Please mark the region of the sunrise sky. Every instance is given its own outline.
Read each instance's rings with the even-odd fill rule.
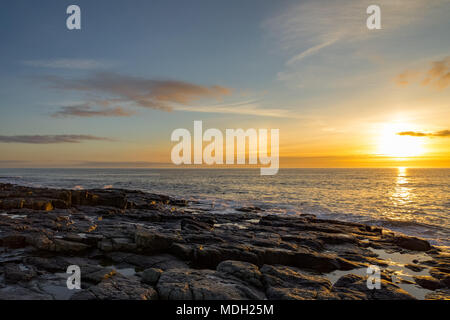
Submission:
[[[304,1],[269,0],[113,1],[18,1],[2,3],[0,13],[0,167],[148,167],[166,166],[170,163],[171,133],[176,128],[193,129],[193,120],[202,120],[205,128],[280,128],[280,162],[282,167],[450,167],[450,0]],[[66,28],[66,7],[71,4],[80,5],[82,14],[82,30],[70,31]],[[368,30],[366,26],[366,7],[374,2],[381,7],[382,30]]]

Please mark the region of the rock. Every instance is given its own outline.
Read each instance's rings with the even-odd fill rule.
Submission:
[[[400,247],[406,249],[416,251],[427,251],[431,249],[432,248],[428,241],[414,237],[410,237],[401,235],[400,236],[396,236],[394,239],[394,243]]]
[[[25,201],[24,199],[2,199],[4,200],[0,200],[0,209],[7,210],[19,209],[23,208]]]
[[[417,284],[426,289],[433,290],[435,290],[444,287],[444,285],[438,280],[430,276],[415,276],[414,279]]]
[[[254,206],[248,206],[246,207],[241,207],[235,210],[238,210],[236,211],[246,212],[250,212],[255,213],[263,211],[261,208]]]
[[[261,280],[262,280],[262,275],[257,266],[253,264],[246,262],[239,261],[235,261],[227,260],[229,261],[224,261],[220,263],[217,267],[217,271],[227,274],[229,274],[235,277],[256,287],[261,288],[263,287]]]
[[[96,284],[100,283],[102,281],[110,277],[115,275],[117,272],[116,270],[110,267],[106,267],[106,268],[98,266],[84,266],[81,268],[82,280],[85,281],[90,282]]]
[[[98,285],[92,286],[87,289],[75,293],[71,298],[71,300],[156,300],[158,297],[157,292],[151,287],[141,283],[137,277],[126,277],[118,273],[117,273],[101,281]]]
[[[414,264],[407,264],[406,263],[405,268],[407,268],[415,272],[419,272],[425,269],[425,267]]]
[[[138,230],[135,234],[135,242],[138,248],[146,249],[149,251],[160,252],[166,250],[168,250],[176,239],[175,237],[169,235],[163,234],[159,232],[146,230]]]
[[[155,285],[158,281],[160,277],[163,272],[163,270],[155,268],[150,268],[145,270],[144,270],[141,276],[142,280],[141,281],[147,284],[151,285]]]
[[[348,295],[350,289],[353,292],[358,292],[365,295],[364,299],[377,300],[409,300],[416,299],[404,290],[400,288],[396,285],[384,279],[380,279],[380,289],[369,289],[367,285],[367,277],[363,277],[358,275],[352,274],[347,274],[338,279],[338,280],[333,286],[331,291],[332,293]],[[359,299],[363,298],[360,295]]]
[[[440,290],[437,290],[427,294],[425,297],[426,300],[450,300],[450,290],[444,289]]]
[[[173,243],[169,250],[170,253],[179,258],[185,260],[192,260],[194,256],[194,250],[192,246],[186,244],[174,243]]]
[[[23,265],[24,264],[6,264],[4,267],[4,272],[5,282],[8,284],[14,284],[20,282],[28,282],[37,275],[35,271],[32,267]]]
[[[163,272],[159,279],[158,283],[156,287],[161,299],[168,300],[228,300],[256,299],[260,300],[266,298],[263,293],[251,287],[237,279],[232,278],[216,271],[208,270],[180,269],[174,269]]]
[[[324,254],[313,252],[309,250],[301,249],[295,251],[280,249],[266,249],[264,253],[264,263],[273,265],[278,264],[297,267],[299,268],[313,270],[319,272],[330,272],[340,268],[340,266],[335,256],[328,254]]]
[[[55,251],[55,245],[53,241],[49,239],[46,235],[42,234],[32,234],[26,236],[26,242],[30,245],[40,250],[53,251]]]
[[[267,289],[266,294],[269,299],[315,299],[319,293],[325,294],[330,291],[332,285],[329,280],[318,276],[309,275],[300,271],[300,269],[294,267],[278,266],[265,265],[261,268],[261,272],[263,275],[263,281]]]
[[[53,298],[51,295],[39,292],[26,288],[19,286],[8,286],[0,289],[0,300],[52,300]]]
[[[112,239],[102,239],[102,240],[98,242],[97,247],[101,250],[107,252],[113,251],[113,244],[111,240]]]
[[[345,275],[332,287],[329,280],[319,275],[337,270],[364,268],[371,264],[387,268],[389,263],[371,249],[380,249],[395,253],[416,250],[426,251],[429,260],[419,259],[407,267],[414,271],[427,267],[432,278],[418,278],[417,282],[434,289],[444,297],[450,282],[450,255],[445,247],[432,247],[424,240],[405,236],[357,223],[318,219],[310,215],[291,217],[254,214],[255,208],[243,212],[220,215],[195,207],[189,207],[182,210],[174,209],[177,199],[138,191],[116,189],[100,190],[60,190],[0,184],[0,209],[4,206],[11,208],[6,212],[0,211],[0,298],[8,294],[14,297],[13,288],[30,297],[69,299],[73,292],[61,294],[61,287],[65,290],[66,270],[69,265],[79,265],[82,272],[82,290],[74,296],[79,299],[127,299],[156,298],[157,294],[152,285],[156,286],[164,298],[223,299],[406,299],[412,298],[393,283],[389,274],[382,272],[382,290],[369,290],[364,277]],[[46,207],[49,202],[54,210],[44,212]],[[31,271],[18,269],[18,265],[29,267]],[[8,264],[7,279],[3,270]]]
[[[82,252],[88,249],[90,247],[87,245],[82,243],[70,241],[63,240],[59,239],[55,239],[54,242],[54,251],[58,252],[69,253],[77,253]]]
[[[113,252],[106,255],[116,263],[123,263],[130,264],[139,268],[139,269],[158,268],[164,270],[180,268],[186,268],[188,267],[186,263],[173,256],[169,254],[162,254],[149,256],[137,254],[122,252]]]
[[[136,243],[134,243],[131,239],[127,238],[113,238],[112,240],[111,238],[112,248],[113,250],[118,251],[134,251],[137,247]]]
[[[317,297],[317,292],[311,290],[295,288],[287,288],[273,287],[269,287],[266,292],[268,299],[279,300],[315,300]]]
[[[184,230],[192,232],[203,231],[209,231],[213,229],[213,223],[208,223],[200,221],[195,221],[197,220],[191,218],[189,219],[183,219],[181,222],[181,229]]]
[[[346,234],[332,234],[320,233],[317,237],[317,239],[325,243],[330,244],[336,244],[351,243],[355,243],[358,241],[354,236]]]
[[[0,247],[6,247],[11,249],[15,249],[22,248],[26,246],[26,237],[22,235],[14,234],[12,235],[5,236],[0,238]]]

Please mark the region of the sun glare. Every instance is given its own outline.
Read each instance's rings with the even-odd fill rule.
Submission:
[[[397,158],[401,158],[418,156],[425,153],[424,144],[424,138],[420,137],[398,135],[399,132],[406,131],[411,131],[411,126],[401,123],[389,123],[382,127],[378,141],[378,145],[377,154]]]

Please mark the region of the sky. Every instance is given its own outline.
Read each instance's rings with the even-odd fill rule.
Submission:
[[[280,130],[280,163],[282,167],[450,167],[450,0],[385,0],[371,1],[359,0],[321,1],[256,0],[124,1],[105,0],[87,1],[16,1],[2,1],[0,13],[0,167],[142,167],[169,166],[172,146],[171,133],[178,128],[193,130],[194,120],[202,120],[204,128],[216,128],[223,131],[229,128],[263,128]],[[381,7],[381,30],[368,30],[366,7],[375,3]],[[66,8],[74,3],[81,8],[81,30],[68,30]]]

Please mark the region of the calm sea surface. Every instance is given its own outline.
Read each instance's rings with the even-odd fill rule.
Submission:
[[[450,245],[450,169],[281,169],[276,176],[260,176],[259,169],[19,169],[0,169],[0,182],[10,182],[24,185],[63,188],[114,188],[137,189],[200,201],[201,205],[211,208],[219,214],[225,214],[243,206],[257,206],[264,209],[267,214],[295,215],[301,213],[314,214],[319,217],[359,222],[383,227],[408,234],[427,238],[437,245]]]

